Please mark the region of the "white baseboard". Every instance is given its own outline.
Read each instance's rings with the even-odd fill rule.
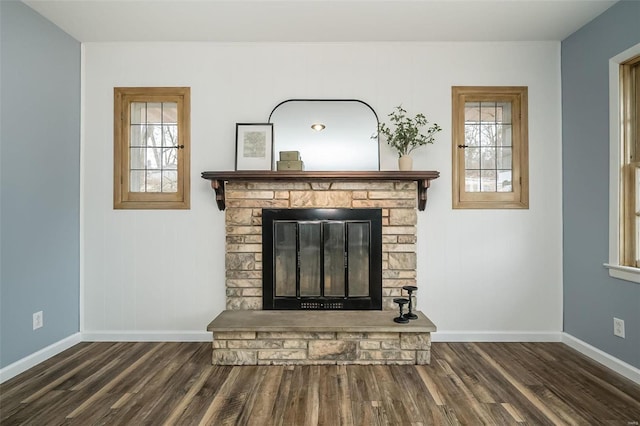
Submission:
[[[439,331],[431,334],[433,342],[561,342],[561,333],[544,331],[534,332],[509,332],[495,331],[491,332],[463,331]]]
[[[0,383],[3,383],[8,380],[60,353],[83,341],[81,333],[76,333],[68,337],[50,345],[9,365],[1,369],[0,370]]]
[[[94,332],[76,333],[19,360],[1,369],[0,370],[0,384],[39,364],[69,348],[81,342],[110,342],[117,341],[136,342],[140,341],[149,342],[212,342],[212,336],[211,332],[201,331],[102,331],[100,332]]]
[[[640,369],[637,368],[596,348],[585,342],[567,333],[562,333],[562,342],[586,356],[620,374],[625,377],[639,384],[640,384]]]
[[[212,338],[211,332],[201,331],[103,331],[95,332],[76,333],[5,367],[0,370],[0,384],[48,359],[81,342],[141,341],[152,342],[210,342]],[[564,332],[478,332],[474,331],[464,332],[451,332],[444,331],[432,333],[432,342],[561,342],[640,385],[640,369],[624,362]]]
[[[212,342],[212,332],[202,331],[110,331],[88,332],[86,331],[82,333],[82,340],[86,342]]]

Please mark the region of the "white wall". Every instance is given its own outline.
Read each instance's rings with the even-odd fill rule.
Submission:
[[[418,305],[443,332],[525,332],[559,333],[562,329],[561,253],[562,241],[561,212],[560,43],[533,43],[360,43],[338,44],[92,43],[84,44],[84,101],[82,155],[83,312],[82,329],[85,333],[200,331],[224,308],[224,213],[217,210],[210,184],[199,176],[204,170],[230,170],[234,168],[235,122],[265,122],[274,106],[288,98],[357,98],[369,103],[383,120],[393,107],[401,103],[411,113],[422,112],[443,127],[436,144],[414,152],[414,168],[442,172],[429,191],[427,210],[418,214]],[[191,86],[192,101],[192,208],[188,211],[116,211],[112,210],[113,86]],[[529,85],[530,210],[451,210],[451,85]],[[396,169],[396,156],[385,146],[383,150],[382,169]]]

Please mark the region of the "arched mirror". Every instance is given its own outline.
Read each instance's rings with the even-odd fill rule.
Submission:
[[[309,100],[293,99],[282,102],[273,109],[269,118],[274,127],[274,157],[278,161],[280,151],[299,151],[306,171],[366,171],[379,170],[379,142],[377,136],[372,139],[372,135],[377,135],[378,118],[374,110],[367,104],[358,100]]]

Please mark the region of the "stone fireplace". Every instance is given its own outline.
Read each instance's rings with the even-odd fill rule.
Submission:
[[[378,309],[396,309],[392,299],[401,296],[401,287],[407,285],[416,285],[416,184],[412,182],[391,182],[273,182],[267,183],[229,182],[226,186],[226,280],[227,309],[241,309],[256,310],[263,309],[263,295],[262,284],[264,263],[262,226],[263,209],[307,209],[312,208],[335,209],[379,209],[381,228],[381,302]]]
[[[207,329],[213,333],[213,364],[224,365],[318,364],[428,364],[430,360],[430,332],[437,330],[432,322],[420,312],[417,320],[405,325],[393,323],[399,309],[392,299],[407,296],[402,286],[416,286],[416,233],[417,211],[424,209],[429,181],[438,177],[437,172],[204,172],[203,177],[211,180],[218,205],[225,213],[225,266],[226,310],[213,320]],[[366,310],[356,311],[354,305],[343,306],[350,295],[357,304],[367,299]],[[307,241],[315,239],[319,243],[308,246]]]

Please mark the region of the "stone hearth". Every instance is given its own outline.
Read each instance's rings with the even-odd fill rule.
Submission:
[[[418,318],[405,325],[392,322],[394,314],[388,311],[256,311],[225,311],[209,324],[207,330],[214,334],[212,364],[221,365],[276,365],[299,364],[430,364],[430,333],[436,330],[436,326],[421,313],[417,312]]]

